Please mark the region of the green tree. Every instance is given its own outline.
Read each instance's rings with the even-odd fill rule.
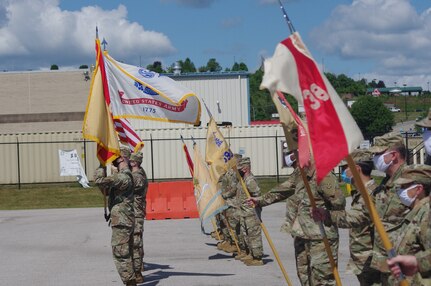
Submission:
[[[187,57],[184,61],[180,61],[180,65],[182,70],[182,72],[187,73],[192,73],[196,72],[196,68],[193,62]]]
[[[88,65],[82,65],[78,68],[81,69],[88,69]]]
[[[166,73],[166,72],[162,67],[162,63],[160,61],[156,61],[152,64],[148,64],[146,68],[151,71],[153,71],[159,73]]]
[[[242,62],[240,63],[235,62],[232,67],[231,70],[232,71],[248,71],[248,68],[246,64]]]
[[[59,70],[59,69],[58,65],[54,64],[52,66],[51,64],[50,70]]]
[[[381,99],[376,97],[370,96],[362,96],[351,106],[351,113],[366,139],[372,140],[375,136],[379,136],[391,131],[394,124],[394,117],[387,107],[385,107]]]
[[[206,68],[207,70],[205,71],[214,72],[219,72],[223,69],[222,68],[218,62],[217,62],[215,58],[211,58],[207,63]]]

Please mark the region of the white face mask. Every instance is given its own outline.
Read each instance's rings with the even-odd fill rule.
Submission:
[[[424,146],[427,154],[431,156],[431,130],[426,130],[423,134]]]
[[[399,197],[401,202],[405,205],[409,207],[410,207],[415,200],[416,198],[416,196],[412,197],[414,198],[409,197],[408,192],[410,190],[418,186],[417,184],[411,186],[406,189],[399,189],[397,192],[397,193]]]
[[[382,172],[386,172],[386,171],[392,163],[392,161],[388,163],[385,163],[384,158],[384,156],[393,152],[387,152],[381,155],[376,155],[373,157],[373,161],[376,168],[378,170]]]
[[[290,155],[285,156],[285,162],[288,167],[291,167],[296,160],[297,159],[292,160],[292,158],[291,160],[292,154],[288,154]]]

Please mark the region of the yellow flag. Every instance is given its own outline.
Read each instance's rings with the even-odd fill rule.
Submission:
[[[215,120],[211,117],[209,124],[208,124],[205,161],[210,165],[211,175],[216,183],[221,176],[225,173],[231,168],[236,165],[236,161],[231,150],[230,149],[228,144],[224,138],[222,134],[218,128]]]
[[[201,220],[205,220],[211,218],[215,215],[219,213],[228,207],[225,202],[221,195],[221,191],[217,191],[216,184],[211,177],[209,169],[207,165],[203,159],[201,154],[197,145],[195,143],[194,148],[194,170],[193,179],[195,190],[195,196],[197,204],[197,208],[200,215]]]
[[[97,155],[100,162],[103,165],[110,163],[119,156],[120,152],[118,139],[111,114],[107,105],[104,97],[102,80],[100,68],[98,66],[93,77],[85,114],[83,126],[83,137],[89,140],[95,141],[97,144]]]

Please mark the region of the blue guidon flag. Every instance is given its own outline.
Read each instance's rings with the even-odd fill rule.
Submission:
[[[121,118],[130,118],[152,120],[180,123],[199,124],[201,111],[199,99],[194,92],[168,77],[145,69],[141,67],[134,66],[118,62],[105,52],[105,67],[108,84],[112,115],[114,119]]]

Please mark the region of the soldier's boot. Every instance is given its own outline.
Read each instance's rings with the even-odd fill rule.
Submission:
[[[211,237],[217,239],[217,235],[215,231],[214,231],[210,233]]]
[[[135,275],[136,279],[136,283],[139,284],[143,283],[144,282],[144,278],[142,274],[140,272],[136,272]]]
[[[133,279],[128,281],[124,284],[127,286],[137,286],[136,281],[137,280]]]
[[[217,244],[217,249],[222,250],[223,250],[223,246],[224,248],[227,243],[228,245],[228,242],[226,241],[222,241],[218,243]]]
[[[260,266],[264,265],[263,260],[260,258],[254,258],[250,260],[245,260],[244,263],[248,266]]]
[[[228,253],[232,253],[237,252],[237,248],[236,246],[229,243],[229,244],[223,246],[222,250]]]
[[[247,254],[245,251],[242,251],[240,254],[236,255],[234,259],[237,260],[239,260],[245,257]]]
[[[252,260],[253,259],[252,255],[248,254],[247,255],[239,259],[243,262],[247,260]]]

